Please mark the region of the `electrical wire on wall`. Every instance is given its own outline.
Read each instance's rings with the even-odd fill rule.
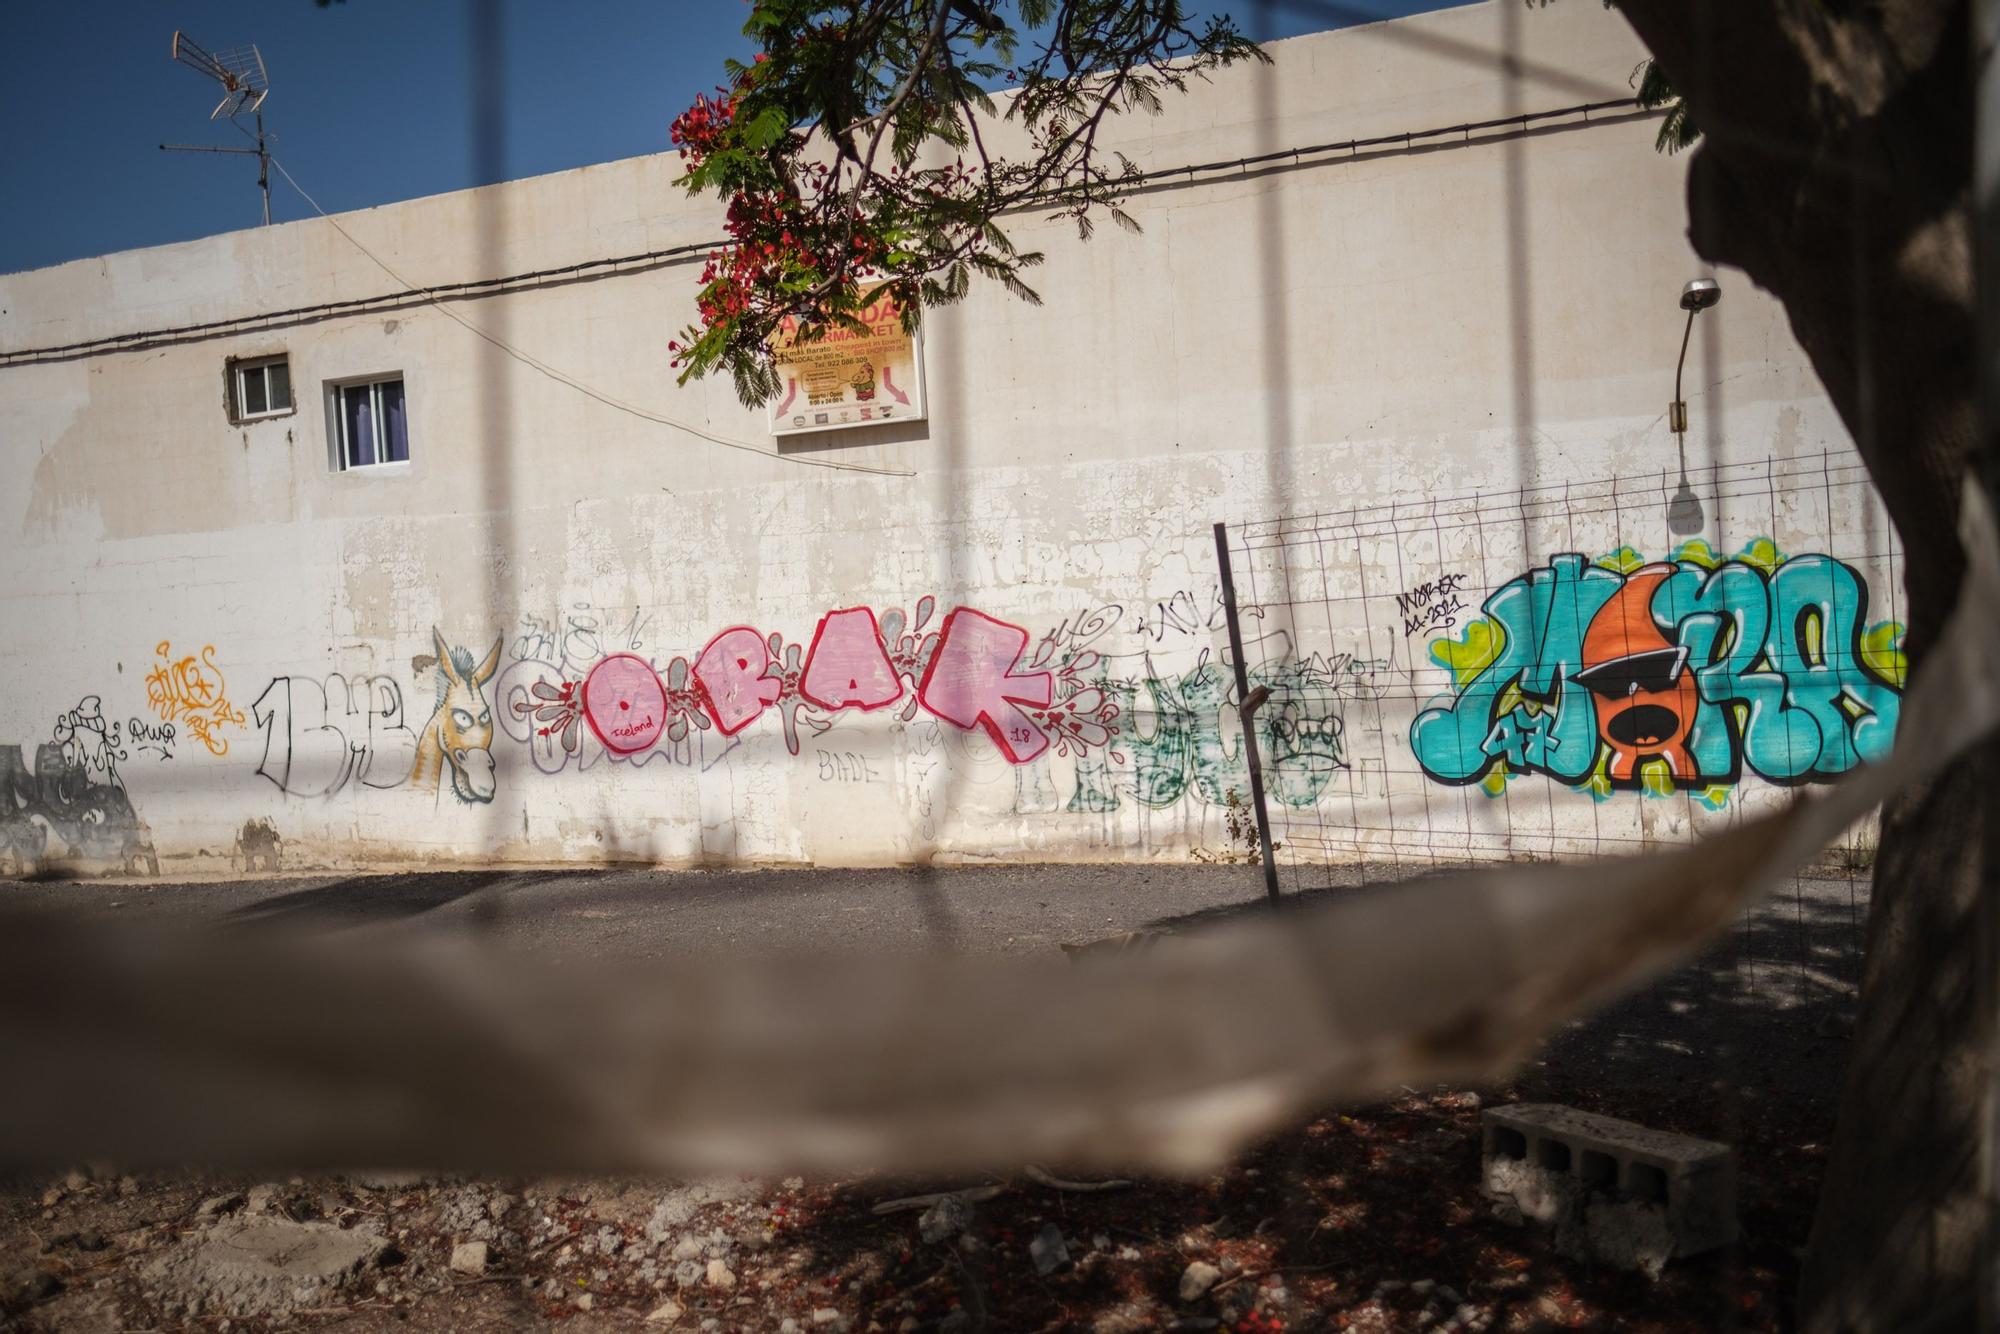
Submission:
[[[349,231],[336,216],[327,212],[294,178],[280,159],[273,156],[269,161],[287,183],[322,218],[374,264],[411,293],[424,299],[437,311],[516,360],[598,402],[644,420],[676,429],[723,447],[789,463],[885,476],[912,477],[913,471],[786,454],[716,434],[711,431],[628,402],[584,382],[459,315],[427,289],[409,281]]]
[[[631,272],[703,256],[725,242],[715,239],[622,256],[605,256],[531,271],[417,287],[398,277],[400,290],[177,326],[118,333],[62,344],[0,350],[0,367],[147,348],[169,343],[382,309],[412,302],[502,294],[520,286]],[[1498,135],[1610,125],[1631,118],[1653,118],[1662,113],[1627,97],[1344,141],[1289,146],[1260,154],[1146,170],[1125,183],[1136,192],[1186,187],[1210,182],[1221,176],[1243,177],[1259,171],[1325,166],[1362,161],[1379,154],[1490,143]],[[1060,190],[1041,201],[1050,205],[1060,202]],[[306,197],[323,218],[334,218]]]

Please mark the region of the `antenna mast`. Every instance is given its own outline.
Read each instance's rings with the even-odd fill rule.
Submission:
[[[268,94],[268,80],[261,54],[254,44],[212,54],[177,30],[172,37],[171,58],[215,81],[224,90],[222,99],[211,113],[210,120],[228,119],[241,130],[236,118],[247,113],[255,116],[255,148],[172,144],[159,144],[160,150],[255,155],[259,166],[258,182],[262,197],[264,226],[270,224],[269,156],[261,108]]]

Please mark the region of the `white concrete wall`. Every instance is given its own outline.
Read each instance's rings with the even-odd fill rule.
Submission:
[[[693,316],[694,265],[674,265],[433,307],[425,304],[0,369],[0,536],[7,558],[0,737],[23,751],[0,785],[0,831],[55,865],[156,858],[167,873],[221,868],[275,830],[286,867],[455,861],[888,862],[993,858],[1181,857],[1225,847],[1238,727],[1205,683],[1223,662],[1211,525],[1320,513],[1311,541],[1243,556],[1263,598],[1248,657],[1304,661],[1291,680],[1288,829],[1293,854],[1411,857],[1565,852],[1681,833],[1778,790],[1750,768],[1733,784],[1706,773],[1666,796],[1586,790],[1531,773],[1455,786],[1426,773],[1411,750],[1411,721],[1453,682],[1430,641],[1466,630],[1483,598],[1560,552],[1666,559],[1667,398],[1681,331],[1674,295],[1702,266],[1685,245],[1682,162],[1653,152],[1654,119],[1601,116],[1508,135],[1212,177],[1133,198],[1142,236],[1018,218],[1016,240],[1047,252],[1037,309],[989,286],[927,320],[928,424],[774,445],[724,383],[676,387],[665,342]],[[750,626],[804,652],[829,610],[914,611],[929,598],[929,630],[962,605],[1024,629],[1065,696],[1102,677],[1138,690],[1109,743],[1012,766],[987,732],[950,725],[906,695],[884,710],[802,711],[790,740],[775,708],[728,739],[712,726],[619,760],[584,735],[579,755],[508,734],[533,680],[580,682],[605,655],[632,651],[668,677],[725,627]],[[1621,97],[1642,51],[1618,17],[1582,3],[1536,11],[1497,2],[1275,45],[1275,68],[1232,71],[1117,133],[1141,166],[1167,167]],[[1707,495],[1705,539],[1723,556],[1757,539],[1845,560],[1873,595],[1855,635],[1895,616],[1891,538],[1844,434],[1773,302],[1725,272],[1726,300],[1700,319],[1688,357],[1689,458]],[[312,220],[0,277],[0,348],[33,348],[374,295],[401,285],[327,221]],[[404,280],[430,285],[660,249],[718,235],[716,205],[676,191],[677,159],[661,155],[344,215],[339,223]],[[477,660],[498,640],[492,801],[412,779],[413,749],[437,702],[433,629]],[[395,477],[332,472],[318,393],[324,382],[384,370],[407,377],[413,462]],[[243,428],[225,419],[224,358],[288,353],[301,411]],[[157,746],[156,667],[193,653],[226,702],[206,744],[180,716],[172,745]],[[1443,577],[1464,606],[1409,634],[1396,596]],[[638,413],[604,402],[478,338],[466,320]],[[119,742],[62,718],[91,696]],[[752,448],[728,449],[651,418],[691,423]],[[1886,673],[1894,630],[1877,630],[1870,651]]]

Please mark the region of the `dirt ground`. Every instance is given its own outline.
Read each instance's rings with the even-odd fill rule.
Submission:
[[[1821,1165],[1826,1125],[1774,1113],[1720,1127],[1705,1110],[1715,1102],[1693,1089],[1681,1106],[1643,1108],[1652,1123],[1711,1133],[1732,1129],[1744,1162],[1739,1201],[1743,1240],[1729,1250],[1671,1265],[1658,1281],[1559,1258],[1542,1235],[1497,1221],[1478,1192],[1479,1094],[1410,1094],[1386,1105],[1326,1115],[1263,1145],[1217,1177],[1084,1193],[1017,1177],[971,1209],[963,1232],[926,1242],[917,1209],[877,1216],[872,1206],[902,1196],[984,1182],[800,1181],[677,1184],[630,1180],[396,1180],[359,1175],[262,1183],[187,1173],[133,1176],[76,1172],[65,1180],[16,1183],[1,1200],[0,1243],[20,1329],[497,1328],[560,1322],[573,1327],[872,1330],[1739,1329],[1783,1329]],[[170,1262],[253,1209],[270,1217],[357,1230],[387,1242],[377,1257],[291,1307],[245,1319],[218,1283]],[[1070,1263],[1040,1274],[1030,1248],[1047,1227],[1058,1231]],[[1197,1260],[1219,1271],[1206,1293],[1182,1301],[1183,1278]],[[487,1262],[468,1273],[452,1268],[454,1247],[484,1239]],[[1611,1113],[1641,1111],[1573,1090],[1567,1101]]]

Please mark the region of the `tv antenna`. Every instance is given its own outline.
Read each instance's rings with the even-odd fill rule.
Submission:
[[[255,155],[259,165],[258,183],[262,196],[264,225],[270,225],[269,157],[261,108],[269,92],[267,75],[261,54],[255,44],[238,47],[214,55],[177,30],[172,37],[171,58],[213,80],[223,88],[223,97],[211,113],[210,120],[227,119],[241,131],[237,118],[248,113],[254,115],[256,130],[254,138],[255,147],[209,146],[161,143],[160,150]]]

